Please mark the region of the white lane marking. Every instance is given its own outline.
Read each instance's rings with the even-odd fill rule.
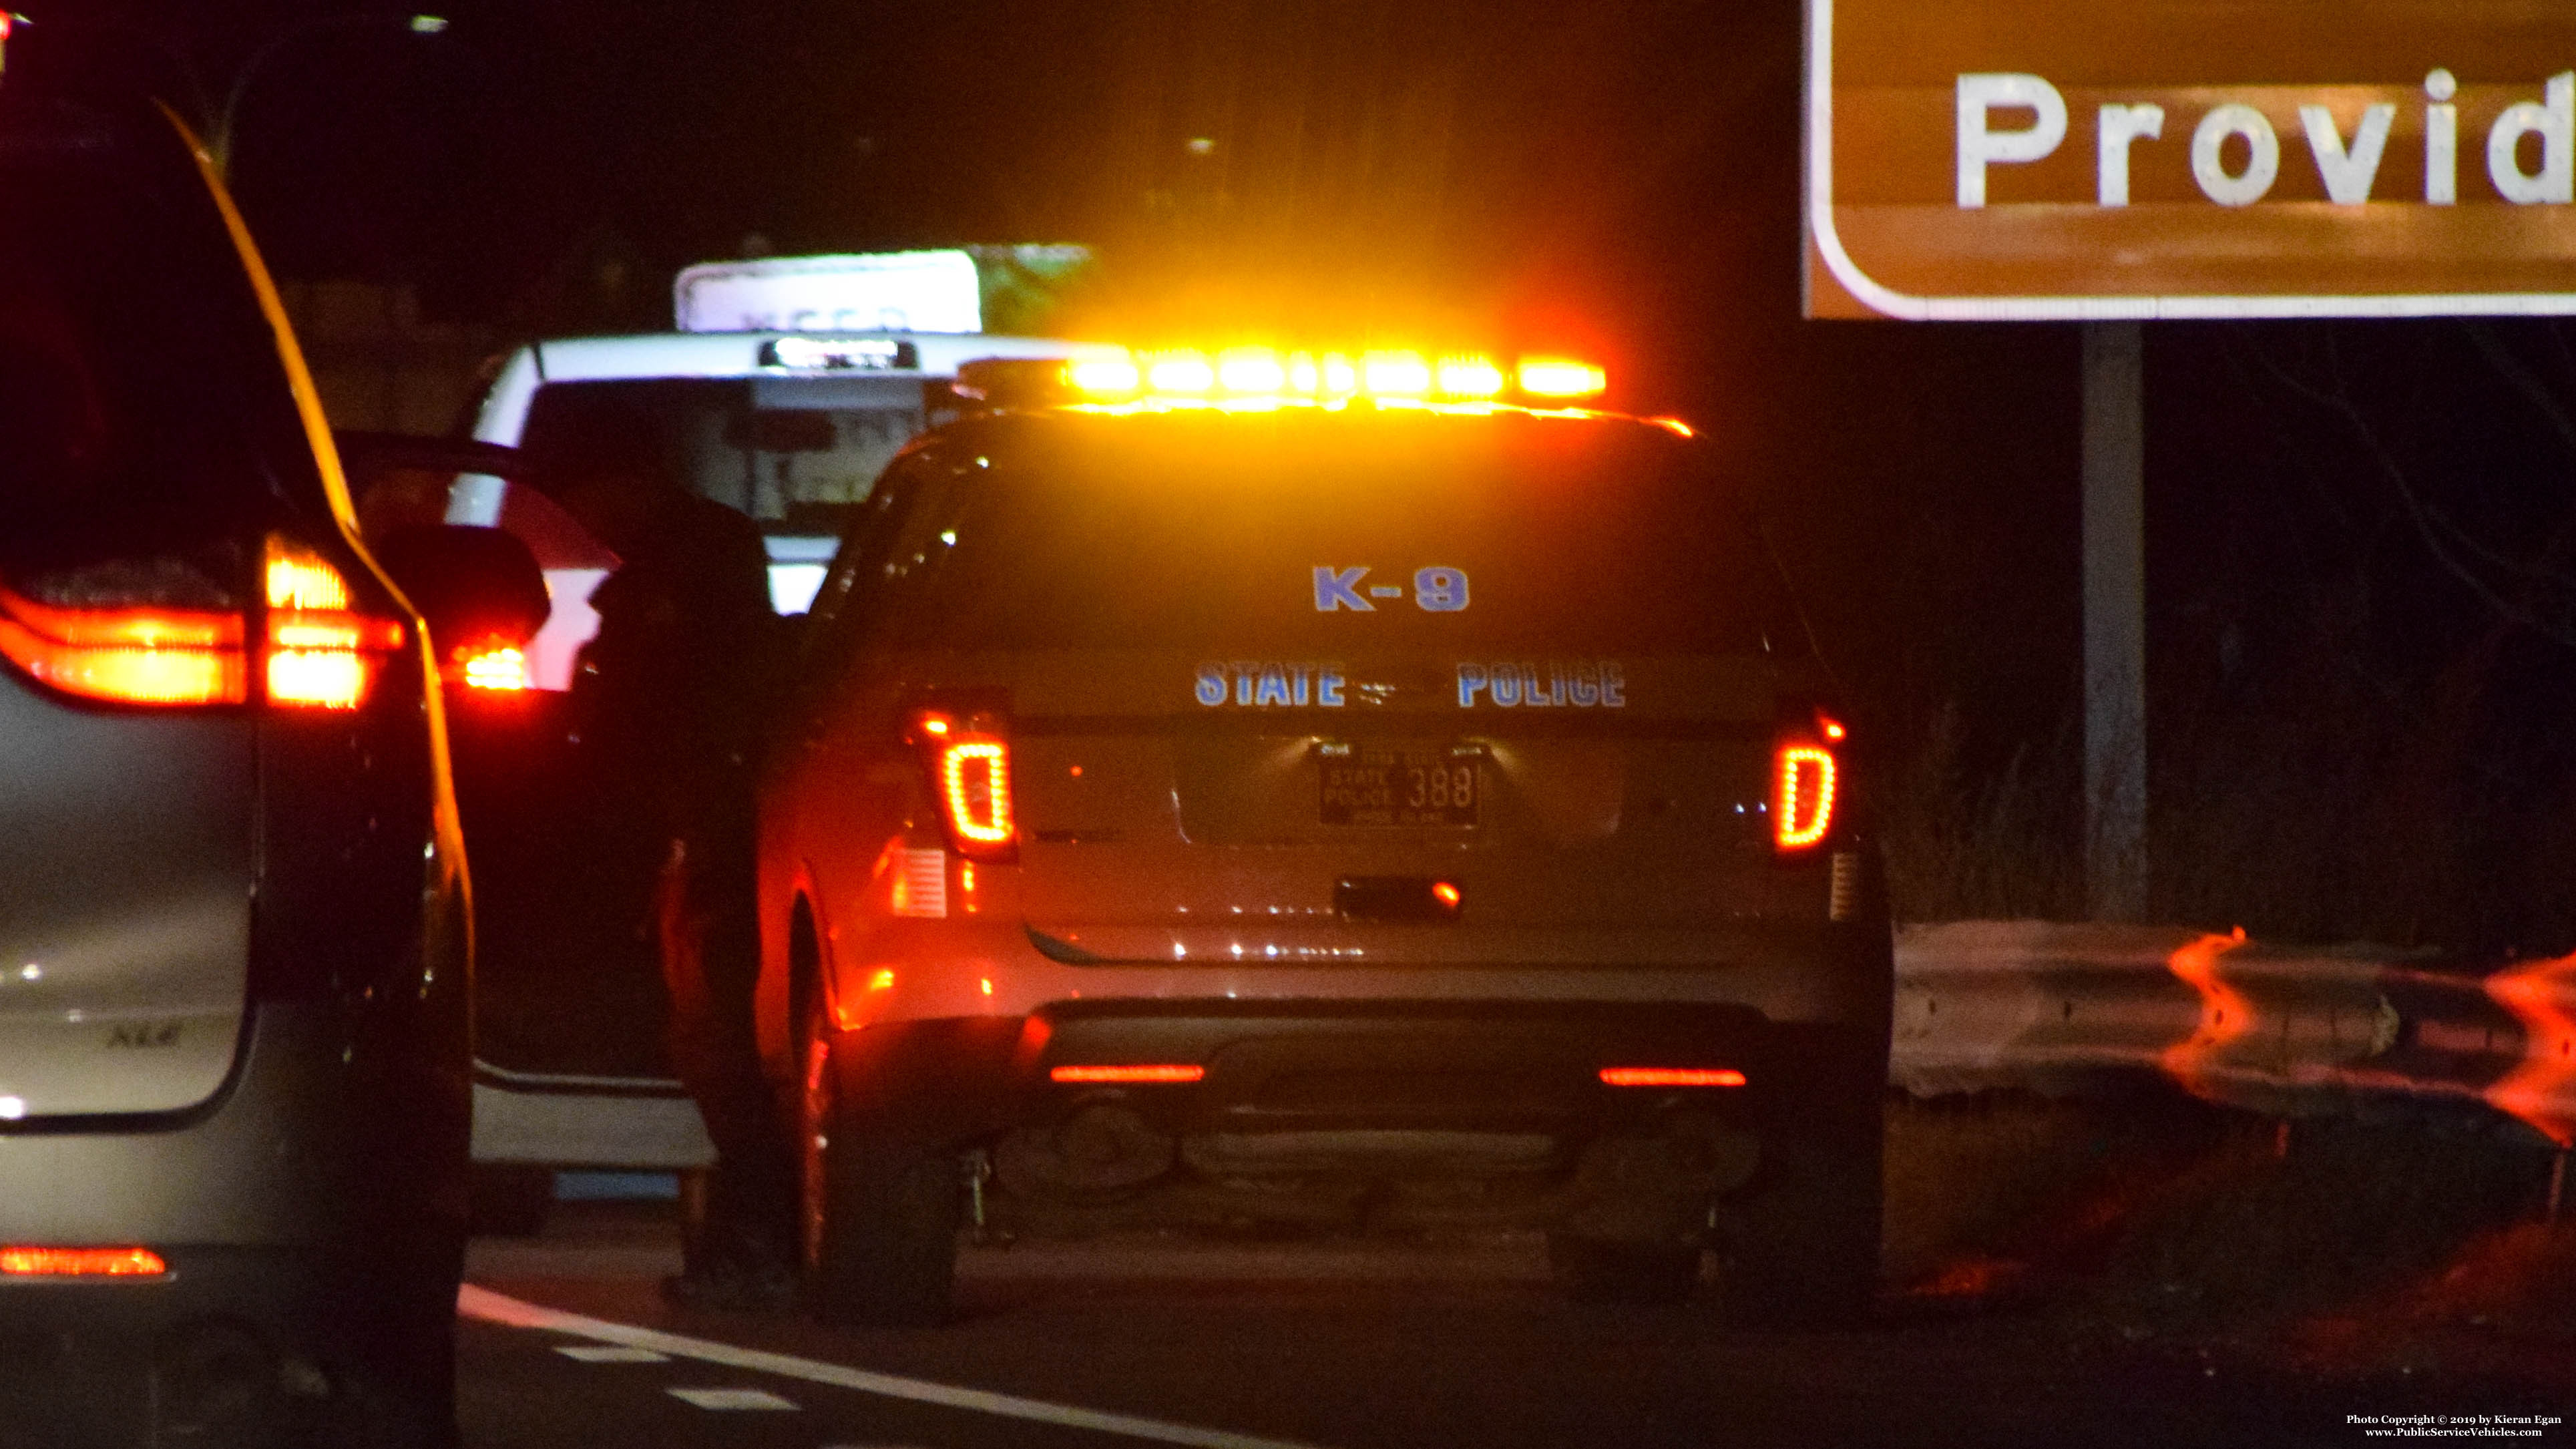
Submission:
[[[743,1388],[694,1388],[670,1387],[665,1392],[702,1410],[725,1411],[794,1411],[799,1407],[794,1402],[763,1390]]]
[[[1311,1445],[1197,1427],[908,1378],[689,1337],[574,1314],[516,1300],[472,1284],[461,1285],[457,1308],[462,1315],[503,1326],[563,1333],[603,1342],[650,1349],[667,1355],[884,1396],[1008,1418],[1022,1419],[1199,1449],[1316,1449]]]
[[[668,1355],[644,1348],[615,1345],[563,1345],[556,1348],[557,1353],[580,1362],[591,1363],[655,1363],[668,1361]]]

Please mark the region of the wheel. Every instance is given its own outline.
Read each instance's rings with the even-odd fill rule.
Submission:
[[[333,1449],[454,1449],[458,1442],[456,1391],[456,1296],[463,1269],[464,1238],[452,1227],[437,1231],[377,1267],[378,1278],[338,1325],[322,1371],[330,1389],[312,1433],[285,1442],[318,1444]]]
[[[1880,1259],[1882,1150],[1875,1102],[1864,1120],[1853,1119],[1837,1124],[1802,1123],[1766,1143],[1765,1186],[1738,1219],[1722,1277],[1722,1293],[1729,1316],[1757,1326],[1812,1328],[1847,1327],[1866,1319],[1875,1298]]]
[[[816,1316],[836,1325],[933,1325],[948,1318],[952,1304],[962,1192],[960,1176],[953,1156],[840,1099],[832,1057],[831,1029],[818,1000],[801,1013],[800,1056],[804,1079],[799,1116],[804,1258]]]
[[[554,1175],[551,1169],[511,1164],[478,1164],[472,1169],[471,1190],[472,1232],[481,1235],[531,1237],[542,1233],[554,1203]]]
[[[1669,1304],[1688,1300],[1699,1279],[1700,1249],[1692,1244],[1606,1241],[1552,1233],[1546,1238],[1550,1262],[1572,1296],[1581,1301],[1638,1304]]]

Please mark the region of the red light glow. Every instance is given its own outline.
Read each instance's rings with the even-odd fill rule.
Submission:
[[[17,1276],[68,1277],[82,1276],[145,1277],[164,1275],[169,1269],[160,1255],[144,1247],[94,1247],[76,1248],[25,1246],[0,1246],[0,1275]]]
[[[2493,1106],[2533,1126],[2563,1148],[2576,1146],[2576,954],[2531,964],[2491,977],[2485,985],[2490,997],[2521,1021],[2525,1039],[2525,1061],[2486,1090],[2483,1097]]]
[[[1599,1078],[1604,1084],[1617,1087],[1741,1087],[1747,1084],[1747,1076],[1741,1070],[1720,1068],[1606,1067],[1599,1070]]]
[[[1059,1065],[1050,1069],[1050,1080],[1059,1083],[1098,1084],[1178,1084],[1198,1082],[1204,1078],[1205,1067],[1195,1064],[1158,1064],[1104,1065]]]
[[[1441,881],[1433,883],[1431,890],[1433,897],[1444,907],[1454,912],[1460,908],[1463,898],[1460,888],[1451,882]]]
[[[519,691],[529,688],[527,665],[523,652],[515,647],[498,646],[464,655],[460,667],[461,677],[469,687],[486,690]]]
[[[2175,951],[2168,960],[2168,969],[2197,992],[2203,1005],[2198,1027],[2189,1038],[2166,1049],[2158,1060],[2163,1071],[2197,1095],[2204,1095],[2203,1082],[2209,1060],[2252,1029],[2253,1009],[2243,996],[2219,976],[2219,958],[2246,943],[2242,927],[2227,935],[2207,934]]]

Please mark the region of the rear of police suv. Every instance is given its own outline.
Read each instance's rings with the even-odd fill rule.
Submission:
[[[299,1423],[354,1441],[431,1444],[452,1437],[452,1311],[462,1246],[467,969],[462,872],[418,621],[355,545],[320,415],[257,260],[205,164],[166,113],[51,93],[23,38],[0,92],[0,1443],[261,1443]]]
[[[806,696],[767,797],[766,888],[797,1019],[809,1125],[826,1144],[813,1242],[828,1290],[840,1254],[875,1260],[853,1283],[896,1281],[890,1227],[925,1200],[853,1159],[964,1155],[965,1211],[1005,1231],[1079,1233],[1170,1222],[1372,1229],[1539,1228],[1577,1289],[1610,1297],[1669,1298],[1692,1291],[1707,1247],[1724,1250],[1729,1298],[1779,1317],[1833,1316],[1865,1301],[1874,1272],[1889,983],[1887,924],[1843,726],[1758,531],[1687,427],[1559,408],[1393,406],[1354,399],[1334,408],[1068,407],[997,413],[938,431],[891,469],[825,585]]]

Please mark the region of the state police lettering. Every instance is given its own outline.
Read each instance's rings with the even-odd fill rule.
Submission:
[[[1481,696],[1492,705],[1505,708],[1526,707],[1625,708],[1624,670],[1620,660],[1592,661],[1507,661],[1490,664],[1459,664],[1456,669],[1458,707],[1475,708]]]
[[[1304,707],[1341,708],[1345,706],[1346,672],[1340,663],[1264,661],[1205,662],[1197,667],[1194,694],[1199,705],[1216,708],[1230,702],[1242,707]]]

